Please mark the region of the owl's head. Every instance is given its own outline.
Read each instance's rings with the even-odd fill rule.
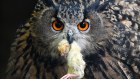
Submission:
[[[64,39],[66,39],[69,43],[70,44],[74,41],[76,41],[82,49],[83,51],[87,50],[87,53],[90,53],[90,49],[92,51],[96,49],[97,46],[98,48],[98,43],[103,42],[106,38],[107,40],[108,36],[103,23],[101,15],[99,14],[95,11],[95,6],[93,5],[96,5],[94,1],[88,0],[44,0],[45,6],[45,8],[39,12],[41,13],[38,16],[36,23],[34,23],[34,31],[36,35],[35,39],[39,40],[39,44],[41,42],[46,49],[46,51],[52,54],[52,55],[56,55],[57,49],[56,51],[59,42]],[[44,54],[46,54],[45,52]]]

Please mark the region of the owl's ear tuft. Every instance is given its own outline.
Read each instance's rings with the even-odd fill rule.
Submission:
[[[109,3],[109,1],[103,2],[105,3],[100,4],[100,0],[94,0],[96,1],[91,4],[87,6],[86,6],[85,10],[86,12],[95,11],[99,11],[97,12],[105,10],[107,6]],[[113,1],[112,0],[112,2],[113,2]]]
[[[57,7],[55,6],[59,6],[57,5],[59,4],[61,0],[42,0],[45,5],[49,7],[53,6]]]
[[[90,5],[88,4],[89,5],[85,4],[85,9],[84,13],[88,13],[91,12],[96,11],[99,6],[100,2],[99,0],[95,0],[95,2],[91,2]]]

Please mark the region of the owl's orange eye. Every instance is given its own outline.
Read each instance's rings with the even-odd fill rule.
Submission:
[[[89,23],[85,21],[82,22],[77,25],[79,26],[77,26],[80,31],[86,31],[89,27]]]
[[[52,25],[53,29],[57,31],[61,31],[64,27],[63,23],[60,21],[56,20],[54,21],[53,21]]]

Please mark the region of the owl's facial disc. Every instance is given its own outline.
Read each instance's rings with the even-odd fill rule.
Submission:
[[[77,23],[66,23],[60,20],[60,18],[53,18],[52,21],[52,31],[53,29],[56,33],[61,34],[63,34],[63,36],[64,34],[63,39],[67,39],[67,40],[69,43],[70,45],[75,39],[76,35],[80,34],[79,35],[82,33],[87,33],[88,29],[89,31],[89,26],[90,22],[89,19],[85,19],[81,22]]]
[[[87,32],[89,28],[89,22],[85,21],[80,22],[79,24],[71,26],[70,25],[66,27],[69,27],[67,31],[67,39],[70,45],[75,39],[74,37],[75,34],[78,34],[82,32]],[[70,27],[69,26],[70,26]],[[70,28],[70,29],[69,28]]]

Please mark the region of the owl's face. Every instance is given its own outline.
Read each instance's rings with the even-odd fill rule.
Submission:
[[[69,40],[67,41],[71,44],[74,41],[76,41],[82,49],[83,51],[88,50],[87,53],[90,53],[90,49],[93,53],[98,44],[96,43],[102,42],[107,36],[103,23],[99,14],[92,9],[86,6],[79,2],[74,0],[72,0],[64,2],[60,1],[56,6],[56,2],[53,6],[49,7],[48,7],[44,10],[42,12],[40,16],[34,26],[35,32],[39,40],[41,40],[44,45],[46,45],[46,51],[51,52],[52,55],[57,55],[53,52],[57,52],[57,47],[59,42],[64,39]]]

